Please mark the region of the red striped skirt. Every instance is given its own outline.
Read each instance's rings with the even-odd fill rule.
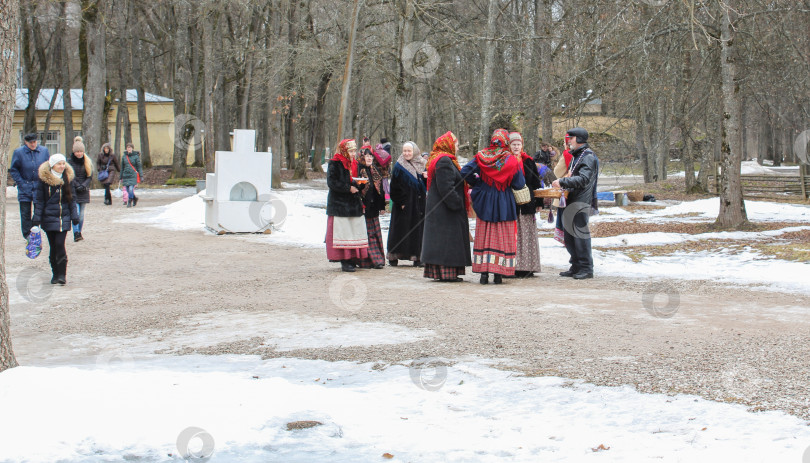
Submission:
[[[465,267],[449,267],[431,264],[425,264],[424,273],[424,278],[431,278],[437,280],[454,280],[459,276],[465,274]]]
[[[362,259],[368,257],[368,247],[366,247],[355,249],[335,249],[333,245],[333,228],[334,216],[328,216],[327,227],[325,241],[326,245],[327,257],[330,262],[338,262],[344,260],[352,260],[356,263]]]
[[[477,273],[493,273],[503,275],[514,275],[517,246],[517,227],[515,221],[501,222],[487,222],[477,218],[474,240],[472,270]]]
[[[367,228],[368,240],[368,257],[361,260],[359,264],[360,268],[371,268],[380,265],[384,265],[385,261],[385,255],[380,224],[379,217],[365,219]]]

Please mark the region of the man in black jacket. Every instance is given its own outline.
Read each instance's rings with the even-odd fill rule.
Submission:
[[[588,227],[589,217],[596,186],[598,174],[598,163],[596,157],[587,142],[589,134],[585,129],[577,127],[569,130],[569,151],[573,156],[570,169],[570,175],[554,181],[551,187],[567,189],[569,194],[562,218],[565,246],[571,257],[569,270],[560,273],[561,276],[579,279],[593,278],[593,263],[590,232]]]

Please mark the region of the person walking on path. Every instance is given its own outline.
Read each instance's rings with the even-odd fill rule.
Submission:
[[[327,257],[330,262],[340,262],[342,272],[354,272],[358,263],[363,259],[368,258],[368,237],[365,220],[363,216],[363,205],[359,185],[352,177],[353,168],[352,163],[357,150],[355,139],[344,139],[339,144],[334,156],[330,161],[327,170],[327,184],[329,191],[327,198],[327,213],[328,217],[325,241],[326,245]]]
[[[382,176],[374,162],[374,157],[369,146],[363,150],[363,158],[359,159],[359,177],[367,179],[364,183],[360,184],[364,208],[364,214],[368,239],[368,257],[360,261],[359,268],[367,268],[382,269],[385,264],[385,254],[379,217],[386,210],[385,194],[382,186]]]
[[[531,195],[529,203],[518,205],[517,232],[517,249],[515,265],[515,277],[530,277],[536,272],[541,272],[541,267],[537,234],[536,211],[542,207],[542,199],[534,197],[533,191],[542,188],[542,183],[535,160],[522,150],[523,142],[521,134],[513,131],[509,136],[511,154],[523,163],[521,167],[525,177],[525,181]]]
[[[21,229],[23,236],[27,241],[32,226],[33,206],[35,199],[35,194],[38,189],[40,180],[38,170],[41,165],[49,160],[50,154],[46,147],[38,145],[38,136],[35,132],[24,135],[24,145],[14,150],[8,171],[16,185],[21,219]]]
[[[127,207],[137,206],[138,198],[135,194],[135,188],[138,183],[141,183],[143,176],[142,166],[139,152],[135,151],[132,143],[127,143],[125,152],[121,162],[122,168],[121,172],[122,182],[126,189],[128,194]]]
[[[414,266],[422,266],[420,259],[422,247],[426,198],[426,161],[418,154],[419,150],[415,143],[410,141],[403,144],[402,153],[392,170],[390,194],[392,205],[387,247],[388,252],[387,257],[390,265],[397,266],[399,260],[412,260]]]
[[[71,182],[72,194],[76,204],[78,216],[78,224],[73,225],[74,242],[83,241],[82,232],[86,207],[90,200],[90,194],[89,189],[92,178],[92,173],[93,169],[92,162],[85,152],[85,147],[81,136],[75,137],[72,149],[72,154],[66,159],[74,174],[74,178]]]
[[[472,187],[471,195],[473,208],[477,215],[473,249],[473,272],[481,273],[480,284],[488,284],[489,273],[494,273],[494,284],[501,284],[503,276],[514,276],[517,240],[517,221],[516,201],[512,189],[519,190],[525,188],[525,179],[521,169],[521,163],[508,151],[509,139],[508,131],[498,128],[493,134],[490,146],[476,154],[473,160],[462,168],[461,175]]]
[[[560,273],[560,276],[581,279],[593,278],[594,273],[591,240],[589,229],[589,218],[594,199],[598,175],[598,161],[587,143],[589,134],[585,129],[578,127],[568,130],[570,152],[572,156],[571,166],[567,176],[554,181],[551,187],[567,189],[569,193],[566,206],[561,214],[565,246],[570,256],[570,269]]]
[[[105,190],[105,194],[104,205],[112,205],[111,185],[115,182],[115,172],[121,172],[121,167],[117,157],[112,150],[110,143],[105,143],[102,147],[98,155],[96,164],[99,176],[99,180]]]
[[[424,264],[424,277],[440,281],[457,282],[462,280],[459,276],[465,274],[465,267],[471,266],[470,245],[470,237],[468,215],[470,211],[469,189],[462,177],[456,155],[458,140],[452,132],[447,132],[435,141],[427,165],[427,197],[421,260]]]
[[[79,223],[78,211],[72,193],[71,181],[74,177],[73,169],[67,164],[65,156],[57,153],[53,155],[38,168],[38,175],[40,180],[35,197],[35,210],[32,220],[33,226],[39,226],[46,234],[49,244],[49,260],[52,271],[52,277],[51,284],[66,284],[66,272],[68,260],[65,245],[66,235],[72,224]]]

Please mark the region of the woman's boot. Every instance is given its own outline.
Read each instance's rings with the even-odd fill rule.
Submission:
[[[501,284],[503,283],[501,274],[494,274],[494,276],[493,280],[494,284]]]
[[[480,284],[484,284],[484,285],[488,284],[488,280],[489,274],[485,272],[481,274],[480,280]]]
[[[346,260],[342,260],[341,263],[341,270],[344,272],[356,272],[355,267],[350,261]]]

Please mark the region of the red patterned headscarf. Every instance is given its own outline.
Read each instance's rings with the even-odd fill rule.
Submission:
[[[344,167],[351,172],[353,176],[356,176],[355,172],[357,168],[356,164],[356,160],[352,159],[349,153],[349,149],[356,149],[356,143],[354,139],[345,139],[340,142],[332,160],[341,162]]]
[[[489,185],[494,187],[500,191],[504,191],[508,188],[515,173],[519,168],[520,162],[510,153],[508,148],[509,142],[509,135],[507,131],[503,129],[497,129],[493,134],[490,146],[486,149],[480,151],[476,154],[475,158],[479,166],[482,180]]]

